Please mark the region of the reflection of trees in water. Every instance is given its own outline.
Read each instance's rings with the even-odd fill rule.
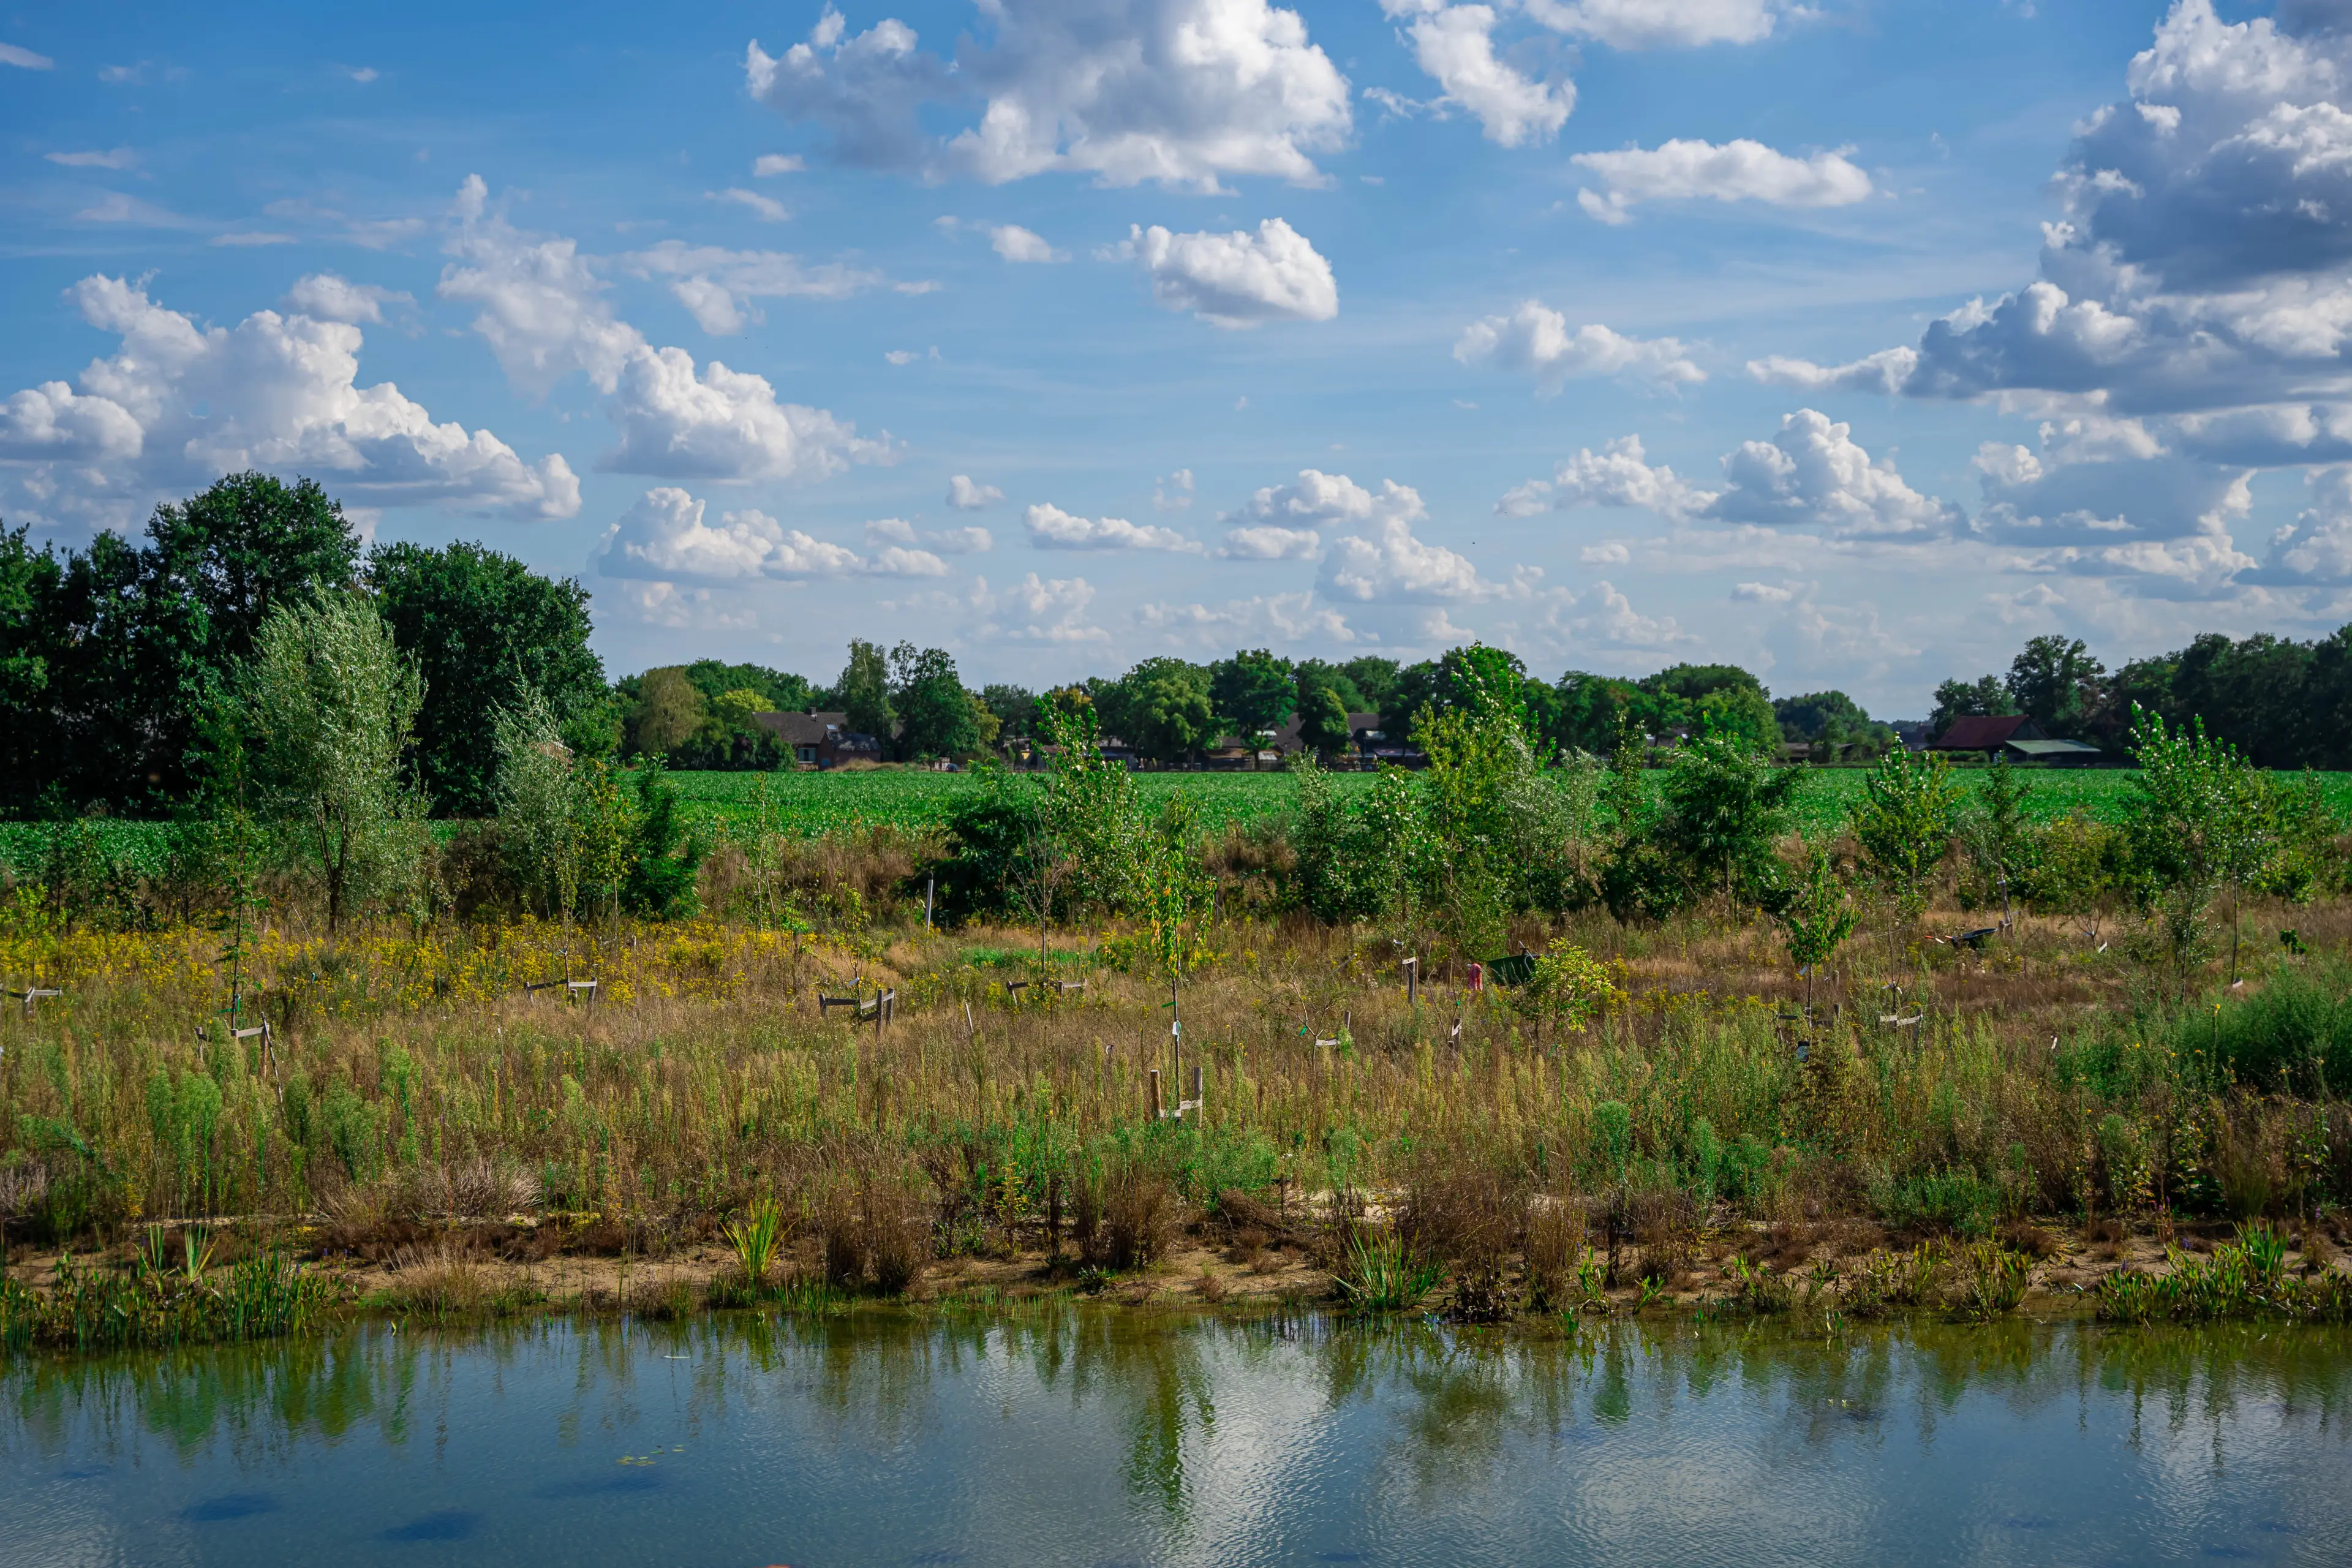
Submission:
[[[640,1394],[684,1387],[690,1421],[724,1421],[739,1408],[784,1409],[847,1442],[907,1448],[936,1430],[946,1390],[1066,1407],[1073,1434],[1100,1411],[1125,1490],[1181,1537],[1203,1519],[1202,1479],[1242,1463],[1277,1471],[1325,1461],[1281,1450],[1319,1418],[1266,1426],[1276,1451],[1243,1454],[1219,1425],[1219,1397],[1263,1413],[1296,1394],[1329,1422],[1373,1407],[1391,1425],[1381,1465],[1422,1493],[1468,1493],[1489,1482],[1529,1443],[1559,1447],[1577,1429],[1674,1419],[1682,1407],[1732,1394],[1766,1416],[1766,1442],[1808,1450],[1840,1440],[1878,1441],[1900,1419],[1927,1442],[1965,1397],[1993,1398],[2021,1418],[2063,1402],[2127,1401],[2134,1439],[2215,1430],[2252,1405],[2291,1430],[2343,1432],[2352,1413],[2352,1330],[2241,1326],[2111,1330],[2085,1324],[1877,1325],[1827,1339],[1798,1337],[1780,1325],[1584,1324],[1570,1337],[1448,1330],[1422,1321],[1360,1323],[1304,1315],[1244,1323],[1060,1306],[1008,1318],[865,1313],[814,1321],[731,1317],[667,1324],[542,1321],[464,1335],[399,1333],[381,1325],[262,1345],[70,1360],[26,1359],[0,1375],[0,1456],[117,1455],[143,1435],[161,1438],[184,1457],[222,1443],[240,1463],[282,1457],[297,1445],[373,1428],[387,1446],[435,1428],[459,1384],[501,1369],[570,1374],[572,1395],[559,1415],[566,1440],[639,1420]],[[665,1354],[686,1359],[657,1376]]]

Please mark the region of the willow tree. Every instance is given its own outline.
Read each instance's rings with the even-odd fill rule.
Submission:
[[[330,932],[370,901],[412,886],[418,861],[420,802],[404,778],[403,759],[422,700],[422,680],[367,596],[352,590],[331,589],[273,609],[262,623],[240,682],[252,744],[253,780],[260,810],[276,830],[276,839],[317,875],[321,885]]]

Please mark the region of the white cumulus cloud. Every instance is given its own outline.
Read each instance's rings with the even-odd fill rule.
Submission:
[[[1778,528],[1796,527],[1847,540],[1910,540],[1953,537],[1967,526],[1960,508],[1918,493],[1905,482],[1891,462],[1874,461],[1852,437],[1850,426],[1807,408],[1784,416],[1780,429],[1768,441],[1748,441],[1722,459],[1726,487],[1705,511],[1712,520]]]
[[[1541,393],[1555,394],[1572,376],[1612,375],[1664,385],[1702,382],[1706,378],[1682,342],[1671,337],[1645,340],[1621,334],[1601,324],[1585,324],[1570,331],[1565,315],[1529,299],[1507,315],[1486,316],[1466,329],[1454,346],[1454,359],[1465,363],[1490,362],[1506,370],[1532,374]]]
[[[993,548],[993,537],[985,527],[965,526],[936,531],[919,530],[904,520],[892,518],[870,521],[863,528],[868,546],[916,549],[937,555],[954,555],[986,552]]]
[[[1069,258],[1067,252],[1056,249],[1041,236],[1017,225],[1002,225],[989,229],[992,246],[996,255],[1010,263],[1046,263],[1066,261]]]
[[[414,295],[373,285],[354,284],[334,273],[310,274],[298,280],[280,302],[290,311],[317,321],[352,323],[382,323],[385,305],[415,305]]]
[[[976,483],[970,477],[959,474],[950,477],[946,500],[948,505],[958,510],[980,510],[1004,499],[1004,493],[999,487]]]
[[[1417,536],[1414,527],[1427,519],[1427,508],[1416,490],[1386,479],[1376,492],[1342,475],[1305,468],[1292,484],[1261,489],[1253,497],[1245,514],[1265,526],[1314,529],[1328,538],[1317,590],[1329,599],[1366,605],[1433,605],[1468,604],[1492,595],[1467,558]]]
[[[1669,467],[1648,465],[1644,447],[1638,436],[1631,435],[1607,442],[1600,453],[1583,447],[1559,465],[1551,479],[1531,480],[1510,490],[1497,502],[1496,510],[1508,516],[1530,516],[1542,511],[1597,506],[1640,508],[1676,521],[1701,513],[1716,500],[1716,493],[1688,484]]]
[[[833,300],[847,298],[886,282],[883,273],[837,263],[804,264],[790,252],[733,250],[668,240],[621,258],[621,265],[636,277],[667,279],[669,289],[706,332],[715,336],[733,335],[764,318],[751,302],[760,299],[797,297]]]
[[[1329,263],[1282,218],[1268,218],[1252,232],[1175,234],[1161,226],[1132,226],[1129,238],[1112,249],[1114,258],[1138,260],[1150,275],[1154,300],[1169,310],[1190,310],[1214,325],[1236,329],[1253,327],[1271,320],[1326,321],[1338,314],[1338,290]]]
[[[828,7],[805,40],[771,57],[753,40],[745,56],[750,92],[792,121],[821,126],[837,162],[937,178],[961,174],[994,184],[1054,171],[1090,174],[1105,186],[1147,182],[1211,192],[1228,175],[1259,175],[1320,184],[1313,155],[1342,146],[1351,129],[1349,83],[1309,37],[1299,13],[1255,0],[989,0],[979,7],[980,37],[967,37],[951,62],[919,49],[916,30],[892,17],[854,34],[841,13]],[[929,106],[978,106],[978,121],[943,141],[929,135],[918,116]]]
[[[1766,384],[1788,386],[1809,392],[1826,390],[1872,392],[1891,395],[1901,393],[1917,364],[1917,352],[1908,347],[1897,347],[1878,352],[1844,364],[1822,365],[1801,359],[1773,356],[1748,362],[1747,370],[1753,379]]]
[[[1107,516],[1096,519],[1076,516],[1048,503],[1028,506],[1024,518],[1031,544],[1037,549],[1083,551],[1147,551],[1198,552],[1202,546],[1173,530],[1155,524],[1138,525],[1127,520]]]
[[[767,378],[712,361],[698,365],[684,348],[653,346],[635,327],[614,317],[602,282],[571,239],[524,235],[489,207],[485,182],[468,175],[454,205],[455,226],[444,247],[451,257],[437,289],[442,297],[479,305],[474,324],[515,384],[541,395],[574,373],[608,395],[605,408],[617,437],[597,466],[612,471],[722,482],[824,477],[856,462],[887,463],[896,456],[887,436],[870,440],[826,410],[782,401]],[[792,290],[802,277],[786,256],[659,247],[629,258],[649,274],[672,271],[749,293]]]
[[[1621,50],[1696,47],[1719,43],[1752,44],[1770,37],[1781,15],[1802,12],[1804,7],[1786,0],[1526,0],[1529,16],[1555,31],[1584,37]]]
[[[1579,153],[1570,161],[1597,177],[1602,188],[1580,190],[1579,204],[1592,216],[1610,224],[1627,222],[1632,206],[1644,201],[1708,199],[1725,202],[1752,200],[1783,207],[1814,208],[1847,205],[1867,199],[1873,189],[1868,174],[1836,150],[1795,158],[1752,140],[1739,139],[1718,145],[1701,140],[1674,139],[1655,148]]]
[[[786,222],[792,216],[790,210],[782,202],[761,193],[740,187],[730,187],[717,191],[705,193],[705,199],[741,206],[764,222]]]
[[[65,152],[51,152],[44,155],[47,161],[65,167],[93,168],[120,171],[132,167],[137,161],[134,150],[127,146],[105,150]]]
[[[581,505],[577,479],[560,454],[530,464],[489,432],[436,421],[391,383],[357,385],[363,334],[351,322],[260,310],[232,328],[203,328],[121,279],[92,275],[67,291],[88,324],[121,339],[118,352],[86,365],[74,384],[52,380],[0,401],[0,468],[15,469],[27,502],[15,510],[121,527],[167,494],[182,494],[223,474],[250,468],[314,475],[357,505],[436,505],[529,520],[570,517]]]
[[[1417,63],[1444,90],[1437,108],[1458,108],[1477,119],[1486,138],[1507,148],[1547,142],[1555,136],[1575,108],[1575,84],[1563,76],[1530,74],[1496,48],[1493,34],[1502,16],[1495,7],[1480,4],[1446,5],[1441,0],[1382,0],[1384,10],[1400,20]]]
[[[706,503],[679,487],[658,487],[646,492],[602,537],[591,563],[604,577],[715,585],[740,584],[755,580],[799,580],[862,576],[929,578],[945,574],[946,565],[934,552],[887,541],[871,555],[784,527],[778,520],[755,509],[723,512],[716,523],[708,522]]]

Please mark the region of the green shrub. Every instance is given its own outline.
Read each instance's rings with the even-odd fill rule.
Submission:
[[[2184,1061],[2203,1051],[2217,1071],[2225,1071],[2243,1084],[2324,1100],[2352,1088],[2352,967],[2338,964],[2284,967],[2259,991],[2237,999],[2183,1009],[2164,1021],[2161,1043]]]
[[[1901,1177],[1874,1185],[1873,1203],[1881,1218],[1895,1229],[1943,1231],[1971,1238],[1989,1237],[1999,1221],[2001,1206],[2000,1187],[1980,1179],[1972,1170],[1948,1170]]]

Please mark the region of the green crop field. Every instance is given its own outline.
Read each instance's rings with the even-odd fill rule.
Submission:
[[[749,828],[759,819],[762,782],[780,830],[808,837],[884,826],[913,830],[944,824],[957,801],[978,785],[972,775],[887,769],[841,773],[672,773],[690,817],[723,831]],[[1257,773],[1145,773],[1136,775],[1139,791],[1149,806],[1181,792],[1193,798],[1201,824],[1212,831],[1282,814],[1294,799],[1294,784],[1283,772]],[[2116,816],[2131,774],[2127,770],[2043,771],[2032,770],[2029,814],[2048,820],[2079,810],[2101,818]],[[1800,826],[1810,836],[1843,823],[1847,805],[1860,794],[1864,770],[1830,767],[1809,776],[1799,806]],[[142,873],[161,866],[166,829],[156,822],[109,821],[96,825],[100,843],[121,866]],[[0,823],[0,862],[22,876],[37,873],[50,829],[45,823]],[[2331,804],[2339,814],[2352,817],[2352,773],[2320,774]],[[1344,792],[1369,788],[1371,774],[1341,774],[1338,781]],[[1965,786],[1973,792],[1979,773],[1964,769]],[[1663,773],[1650,773],[1654,787]]]
[[[671,775],[696,815],[720,822],[750,821],[756,814],[759,781],[765,778],[777,819],[785,829],[812,837],[838,829],[885,825],[913,828],[943,823],[957,799],[976,785],[970,775],[884,769],[849,773],[678,773]],[[1285,773],[1143,773],[1136,776],[1144,801],[1153,805],[1177,793],[1192,795],[1203,825],[1213,829],[1282,813],[1294,798],[1294,786]],[[2103,818],[2117,815],[2129,770],[2031,770],[2030,814],[2047,820],[2080,811]],[[1848,803],[1859,796],[1865,770],[1824,767],[1808,777],[1799,809],[1800,825],[1809,835],[1843,823]],[[2352,773],[2321,774],[2331,803],[2339,814],[2352,815]],[[1343,790],[1369,788],[1370,774],[1343,774],[1338,779]],[[1965,786],[1973,792],[1981,773],[1962,769]],[[1663,773],[1650,773],[1654,787]]]

